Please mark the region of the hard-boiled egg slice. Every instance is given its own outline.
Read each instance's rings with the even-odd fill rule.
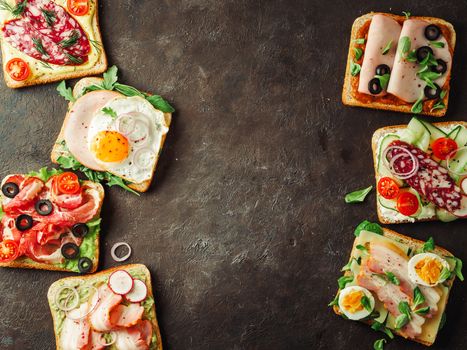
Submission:
[[[364,288],[359,286],[350,286],[341,290],[339,296],[338,303],[340,309],[345,316],[351,320],[359,320],[364,318],[370,315],[373,310],[375,305],[375,301],[373,296],[371,292]],[[364,302],[366,299],[367,303]]]
[[[411,281],[418,284],[430,287],[436,286],[436,285],[445,281],[450,275],[450,265],[446,260],[433,253],[420,253],[411,258],[408,263],[408,274]]]

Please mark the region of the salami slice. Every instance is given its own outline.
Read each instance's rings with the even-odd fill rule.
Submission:
[[[405,148],[417,158],[419,163],[419,169],[414,175],[405,180],[407,184],[417,191],[423,198],[433,203],[438,207],[453,213],[461,208],[462,195],[460,189],[455,183],[449,175],[447,170],[441,166],[426,153],[414,146],[400,140],[396,140],[389,145],[389,147],[394,146]],[[408,173],[413,167],[413,161],[408,157],[400,157],[394,160],[394,170],[399,173]],[[404,154],[403,150],[395,148],[388,151],[387,156],[389,161],[398,154]]]
[[[39,60],[49,63],[60,65],[79,65],[87,62],[90,49],[90,43],[83,29],[77,21],[72,17],[68,13],[64,8],[49,0],[29,0],[25,9],[20,18],[9,21],[5,24],[2,30],[5,39],[9,44],[27,55]]]

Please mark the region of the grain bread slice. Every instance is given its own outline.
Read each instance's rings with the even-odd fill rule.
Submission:
[[[57,332],[57,327],[59,322],[58,317],[58,311],[53,307],[54,303],[54,297],[56,292],[60,287],[68,282],[83,281],[92,281],[102,277],[109,277],[114,271],[121,270],[137,270],[145,275],[146,285],[148,288],[148,297],[152,297],[154,300],[154,295],[151,280],[150,272],[146,266],[142,264],[131,264],[120,266],[101,271],[92,275],[68,277],[61,279],[53,283],[49,288],[47,295],[49,306],[53,320],[55,337],[57,350],[64,350],[59,344],[60,344],[59,334]],[[162,350],[163,349],[160,330],[157,319],[155,302],[151,309],[152,326],[157,338],[157,346],[150,349]]]
[[[406,128],[408,125],[396,125],[392,126],[389,126],[378,129],[375,131],[372,137],[372,147],[373,161],[376,183],[380,177],[377,167],[378,167],[378,145],[380,140],[386,135],[400,131]],[[432,221],[437,221],[439,220],[436,215],[422,219],[397,219],[389,218],[383,214],[381,205],[378,200],[378,193],[376,196],[376,201],[377,213],[379,221],[384,224],[396,224],[417,222]],[[433,123],[434,126],[444,128],[442,127],[448,128],[457,125],[462,125],[467,127],[467,122],[461,121],[450,122],[443,122]]]
[[[407,247],[407,250],[411,249],[412,252],[420,251],[425,243],[425,242],[406,236],[386,228],[383,228],[383,236],[391,239]],[[455,277],[445,282],[448,287],[444,301],[444,303],[439,302],[438,307],[439,311],[430,322],[438,322],[434,326],[439,325],[442,321],[442,315],[449,299],[449,294],[455,279]],[[436,245],[432,252],[441,256],[446,256],[453,257],[453,254],[447,250]],[[433,340],[429,341],[422,339],[409,339],[430,347],[436,338],[439,327],[437,327],[436,334],[432,335]],[[349,263],[354,255],[359,251],[357,247],[358,243],[358,237],[355,238],[349,259]],[[337,305],[333,305],[333,311],[338,315],[342,315]],[[426,329],[424,329],[421,336],[418,338],[427,338]],[[392,332],[403,337],[398,331],[392,330]],[[360,321],[369,325],[373,322],[369,321]],[[344,275],[350,275],[352,272],[346,271]]]
[[[19,258],[15,260],[7,263],[0,263],[0,267],[20,268],[33,269],[45,270],[58,271],[73,272],[66,268],[53,264],[43,263],[34,261],[28,258]],[[89,273],[93,273],[97,270],[99,259],[99,242],[100,230],[98,230],[95,237],[94,244],[96,248],[94,254],[91,259],[92,260],[93,266]],[[98,183],[93,183],[98,191],[99,195],[99,204],[97,212],[93,219],[99,218],[104,199],[105,194],[104,189],[102,185]],[[85,180],[82,184],[91,183],[93,182]],[[0,197],[0,201],[4,200],[3,199],[3,193]],[[5,177],[11,176],[10,174]]]
[[[73,66],[73,68],[65,72],[57,72],[53,70],[54,65],[50,65],[52,70],[41,65],[38,60],[24,54],[7,43],[0,32],[0,40],[2,52],[3,71],[4,79],[8,87],[13,88],[20,88],[28,86],[51,83],[52,82],[89,76],[100,74],[106,71],[108,66],[106,54],[103,45],[102,37],[100,29],[98,11],[99,0],[90,0],[90,11],[94,11],[91,18],[91,33],[87,33],[88,37],[92,37],[94,42],[91,46],[91,54],[99,55],[96,61],[91,67],[85,67],[86,64],[79,66]],[[17,81],[11,78],[7,72],[6,65],[9,60],[16,57],[19,57],[26,61],[32,68],[32,73],[28,79],[21,81]],[[79,22],[82,17],[73,17]]]
[[[354,59],[354,48],[361,47],[356,41],[359,37],[360,30],[371,21],[372,17],[377,14],[383,14],[397,21],[402,22],[406,17],[386,13],[372,12],[359,17],[355,20],[352,26],[344,80],[342,95],[342,101],[345,105],[376,109],[387,110],[405,113],[411,113],[412,104],[408,104],[401,100],[400,103],[387,103],[379,101],[376,98],[370,102],[364,101],[357,95],[359,74],[354,77],[351,73],[351,64]],[[442,26],[448,29],[450,36],[447,40],[453,53],[456,42],[456,33],[452,24],[439,18],[418,16],[413,16],[409,19],[417,19],[429,21],[431,23]],[[437,109],[432,111],[424,109],[421,114],[437,117],[441,117],[445,116],[448,106],[450,91],[450,76],[449,76],[444,88],[447,92],[442,101],[446,107],[443,109]],[[358,62],[361,64],[364,54]]]
[[[160,156],[162,150],[166,139],[167,134],[163,134],[161,139],[160,150],[152,169],[152,174],[151,178],[147,180],[140,183],[131,183],[127,186],[134,190],[142,193],[148,190],[153,179],[155,174],[156,169]],[[62,143],[64,140],[64,134],[65,122],[64,122],[61,129],[56,141],[52,149],[51,154],[51,162],[58,164],[58,157],[63,156],[69,155],[69,151],[62,147]],[[101,83],[103,79],[99,77],[88,77],[80,80],[76,83],[73,89],[73,97],[78,98],[82,95],[85,88],[92,85]],[[172,113],[164,113],[164,116],[167,127],[171,127],[170,126],[172,119]],[[73,104],[70,101],[69,105],[68,110],[70,110]],[[68,112],[64,119],[68,118]]]

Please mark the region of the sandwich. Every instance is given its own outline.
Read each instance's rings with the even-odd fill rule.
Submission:
[[[456,34],[452,25],[441,19],[430,17],[411,17],[408,12],[404,17],[386,13],[369,13],[356,19],[352,27],[342,98],[345,105],[396,111],[398,112],[422,114],[439,117],[446,115],[449,97],[452,62],[456,40]]]
[[[156,166],[171,122],[173,107],[160,96],[142,92],[133,87],[118,83],[117,69],[114,65],[105,73],[103,78],[84,78],[77,83],[73,90],[61,82],[57,89],[62,96],[69,101],[69,108],[59,135],[51,153],[52,162],[59,164],[62,168],[80,170],[92,181],[106,181],[109,186],[117,185],[136,194],[147,191],[154,176]]]
[[[113,268],[92,275],[63,278],[53,283],[49,288],[47,297],[52,316],[57,350],[96,349],[127,350],[162,350],[162,344],[160,332],[157,320],[150,273],[146,266],[139,264],[132,264]]]
[[[467,217],[467,122],[445,122],[432,124],[416,117],[407,124],[381,128],[374,133],[372,139],[372,146],[376,181],[377,185],[376,204],[380,222],[390,224],[438,220],[446,222]]]
[[[104,191],[101,184],[90,181],[80,181],[76,174],[55,169],[42,168],[37,172],[7,175],[1,182],[0,240],[0,266],[7,267],[66,271],[82,273],[92,273],[97,269],[99,257],[100,213],[104,197]]]
[[[99,74],[107,70],[107,59],[103,48],[98,19],[98,0],[0,0],[0,15],[1,31],[0,36],[4,77],[7,85],[12,88],[17,88],[92,75]]]
[[[451,289],[456,277],[463,281],[462,268],[462,261],[443,248],[435,246],[432,238],[424,242],[407,237],[364,220],[357,228],[355,232],[356,237],[353,245],[348,264],[343,267],[344,275],[338,279],[339,289],[335,299],[330,303],[335,313],[346,319],[362,321],[370,325],[373,330],[384,332],[391,340],[395,334],[428,346],[433,344],[445,320],[445,310]]]

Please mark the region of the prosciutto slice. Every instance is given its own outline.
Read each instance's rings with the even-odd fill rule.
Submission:
[[[95,309],[91,314],[90,320],[93,330],[100,332],[107,332],[112,330],[113,326],[110,319],[110,314],[113,309],[122,302],[122,296],[116,294],[111,291],[107,285],[108,284],[104,284],[98,288],[100,299],[99,303]]]

